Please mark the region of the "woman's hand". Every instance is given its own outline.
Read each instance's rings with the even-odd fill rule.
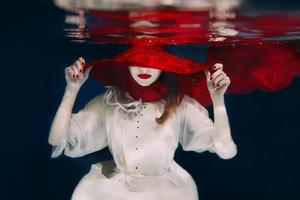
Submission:
[[[79,90],[80,88],[84,83],[87,79],[92,68],[93,67],[89,67],[83,74],[83,68],[85,64],[85,60],[81,57],[72,64],[72,65],[66,68],[65,69],[65,76],[67,84],[67,87],[68,89]]]
[[[208,70],[205,70],[206,78],[207,82],[207,86],[211,96],[213,99],[216,98],[222,98],[225,93],[227,89],[230,84],[230,79],[223,70],[223,66],[221,63],[217,63],[213,66],[214,74],[213,72],[212,76]]]

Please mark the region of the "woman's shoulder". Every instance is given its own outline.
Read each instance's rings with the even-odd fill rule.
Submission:
[[[98,104],[98,105],[102,104],[108,100],[110,98],[114,98],[116,93],[114,88],[111,86],[107,86],[105,91],[104,92],[97,95],[93,98],[90,100],[89,104]]]
[[[196,111],[197,110],[198,110],[206,114],[208,114],[208,111],[207,110],[200,102],[193,98],[187,95],[185,95],[182,99],[180,103],[179,108],[186,110],[186,112],[191,112],[191,113]]]
[[[96,110],[100,108],[101,107],[103,107],[105,99],[106,93],[106,92],[102,93],[101,93],[92,98],[86,105],[85,107],[89,110]]]

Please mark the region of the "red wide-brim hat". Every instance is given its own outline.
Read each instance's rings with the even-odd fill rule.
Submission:
[[[249,46],[241,46],[237,47],[233,46],[221,47],[210,47],[208,50],[207,63],[200,63],[194,60],[173,55],[165,51],[163,45],[141,45],[133,46],[126,51],[118,55],[108,59],[98,60],[88,63],[86,67],[93,65],[91,73],[94,78],[105,85],[113,85],[128,74],[123,74],[124,70],[129,66],[136,66],[154,68],[169,72],[177,75],[179,83],[180,95],[187,95],[192,97],[202,104],[206,106],[211,104],[211,98],[207,88],[206,79],[203,70],[210,70],[211,66],[218,62],[223,63],[223,70],[231,78],[231,83],[226,93],[231,93],[244,94],[256,89],[272,92],[278,91],[288,86],[296,75],[300,78],[300,58],[299,51],[292,45],[285,46],[269,44],[262,45],[258,44],[253,44]]]
[[[208,69],[206,65],[198,62],[194,60],[182,57],[177,56],[166,52],[163,45],[133,45],[126,51],[114,57],[108,59],[98,60],[94,61],[88,64],[93,66],[95,71],[106,67],[113,68],[121,68],[131,66],[136,66],[150,68],[160,69],[160,70],[177,74],[191,74]]]
[[[124,52],[117,55],[111,58],[99,60],[97,60],[87,63],[85,69],[90,66],[94,66],[90,74],[103,85],[120,85],[122,81],[121,80],[128,76],[128,66],[134,66],[158,69],[172,74],[176,76],[179,84],[180,96],[182,97],[187,94],[195,98],[204,105],[208,105],[211,102],[208,90],[206,86],[204,70],[208,70],[209,66],[204,63],[200,63],[192,59],[182,57],[166,52],[163,45],[134,45]],[[189,92],[191,86],[195,85],[196,83],[199,89],[194,95]]]

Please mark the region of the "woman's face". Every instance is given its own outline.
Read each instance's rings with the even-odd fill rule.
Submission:
[[[161,73],[161,70],[152,68],[146,68],[134,66],[129,66],[129,71],[134,80],[140,85],[144,87],[148,86],[155,82],[159,77]]]

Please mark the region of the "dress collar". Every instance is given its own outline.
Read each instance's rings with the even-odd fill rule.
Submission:
[[[105,100],[108,105],[113,106],[118,106],[121,110],[130,115],[135,114],[141,111],[143,103],[141,97],[139,100],[129,101],[123,97],[122,96],[120,90],[112,86],[106,86],[107,90],[105,96]]]

